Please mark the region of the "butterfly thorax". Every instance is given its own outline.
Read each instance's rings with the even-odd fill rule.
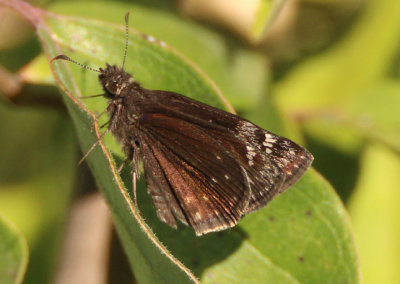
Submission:
[[[101,68],[99,69],[101,73],[100,72],[99,79],[101,84],[105,92],[105,96],[112,99],[125,96],[131,92],[137,90],[141,88],[140,86],[129,73],[125,72],[122,68],[120,68],[115,65],[111,65],[107,64],[105,69]]]
[[[132,148],[132,142],[136,140],[135,136],[139,115],[140,117],[139,109],[135,107],[135,100],[141,100],[141,87],[137,82],[136,83],[131,75],[115,65],[111,65],[107,64],[105,69],[100,68],[99,80],[105,92],[105,96],[110,100],[107,109],[110,117],[109,128],[123,146],[126,153],[130,155]]]

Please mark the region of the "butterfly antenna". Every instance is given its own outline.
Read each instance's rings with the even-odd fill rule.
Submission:
[[[72,59],[65,55],[59,55],[55,57],[49,62],[52,63],[56,60],[64,60],[69,61],[88,70],[101,73],[100,72],[100,70],[95,69],[78,62]]]
[[[124,52],[122,65],[122,69],[124,69],[124,65],[125,65],[126,58],[128,46],[129,28],[129,12],[127,12],[125,16],[125,47]]]

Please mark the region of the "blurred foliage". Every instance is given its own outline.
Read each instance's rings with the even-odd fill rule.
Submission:
[[[2,240],[0,243],[0,282],[5,284],[12,283],[17,283],[22,282],[28,261],[28,248],[25,240],[21,233],[17,232],[14,228],[3,219],[0,219],[0,240]]]
[[[334,187],[349,211],[360,258],[360,269],[364,283],[400,283],[400,212],[395,203],[399,201],[400,177],[400,59],[400,1],[383,0],[379,1],[354,0],[350,1],[286,1],[275,22],[265,30],[265,37],[257,44],[249,43],[227,27],[210,23],[203,18],[201,24],[186,18],[175,1],[135,1],[83,4],[79,1],[51,1],[37,1],[36,4],[61,14],[98,18],[121,25],[122,11],[131,10],[133,28],[167,42],[200,67],[217,85],[239,113],[265,128],[303,143],[315,156],[314,166]],[[3,98],[0,102],[0,156],[0,214],[13,222],[27,239],[31,254],[25,283],[50,283],[55,270],[62,230],[73,191],[77,189],[86,177],[79,177],[80,168],[76,166],[80,154],[71,121],[66,114],[56,87],[52,84],[46,58],[40,56],[41,48],[32,28],[15,13],[5,9],[1,11],[0,40],[0,65],[16,76],[7,79],[21,83],[19,93],[7,94],[0,88]],[[226,255],[224,265],[206,268],[200,260],[190,259],[196,273],[204,272],[210,281],[222,281],[215,269],[232,278],[237,263],[262,263],[266,268],[275,266],[276,262],[268,262],[261,254],[278,254],[285,247],[271,248],[261,242],[256,250],[238,237],[231,242],[236,254]],[[268,23],[268,10],[258,11],[257,26],[257,37],[262,29],[260,23]],[[284,270],[276,269],[271,276],[270,281],[284,275],[290,283],[297,281]],[[333,197],[330,204],[319,204],[319,212],[340,210],[340,206],[329,207],[337,202]],[[308,222],[294,227],[289,217],[286,225],[300,234]],[[256,217],[243,219],[243,229],[251,228]],[[318,283],[304,275],[300,277],[302,283]],[[264,227],[278,230],[286,230],[271,222]],[[277,256],[278,262],[288,263],[284,255]],[[295,194],[291,193],[279,199],[292,199]],[[266,9],[268,1],[264,1],[261,9]],[[194,244],[201,250],[202,242]],[[4,77],[0,71],[0,83]],[[270,206],[277,207],[278,201]],[[93,61],[83,63],[97,64]],[[218,243],[218,238],[211,240]]]

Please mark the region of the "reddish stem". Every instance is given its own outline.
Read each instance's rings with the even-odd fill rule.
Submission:
[[[0,0],[0,5],[3,5],[14,9],[17,11],[25,18],[34,26],[37,28],[37,27],[41,22],[44,11],[42,9],[32,6],[28,3],[24,1],[20,0]]]

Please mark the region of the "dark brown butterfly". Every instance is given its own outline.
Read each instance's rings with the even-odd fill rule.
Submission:
[[[99,78],[109,102],[107,109],[110,117],[108,128],[121,143],[126,154],[133,162],[134,185],[138,174],[137,166],[139,159],[143,161],[147,187],[160,220],[175,228],[178,220],[193,227],[197,236],[210,232],[222,230],[236,225],[243,216],[263,207],[278,194],[283,192],[295,183],[302,176],[313,160],[313,156],[306,150],[292,141],[269,132],[240,117],[173,92],[144,89],[122,68],[107,64],[105,69],[95,70],[100,72]],[[59,55],[52,60],[63,59],[77,63],[64,55]],[[128,13],[125,20],[128,27]]]

